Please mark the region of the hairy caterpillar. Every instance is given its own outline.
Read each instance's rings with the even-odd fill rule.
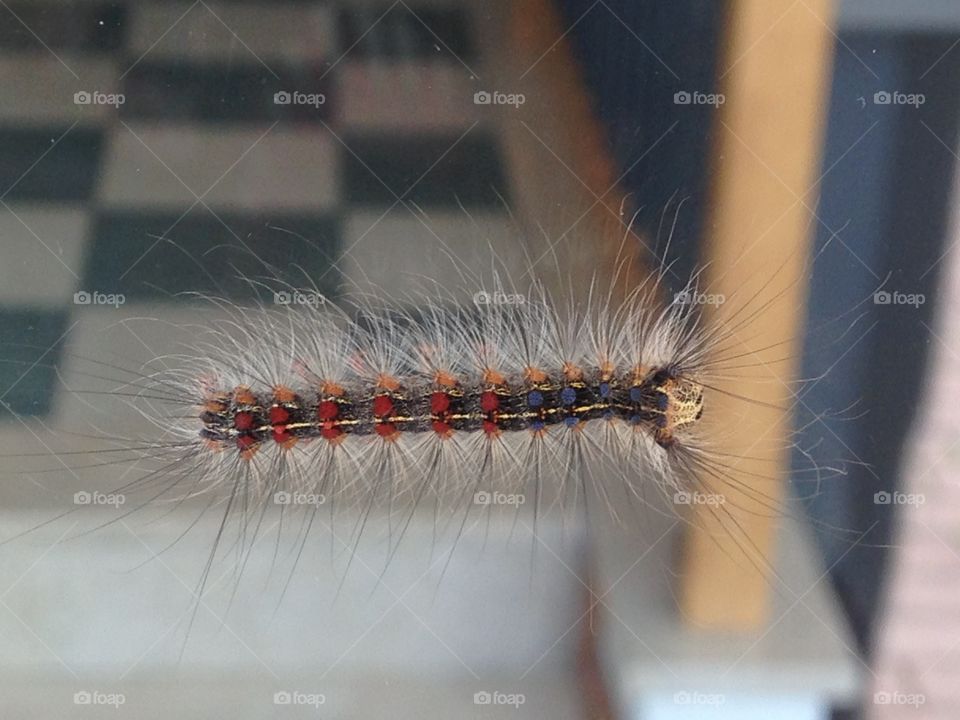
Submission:
[[[237,468],[261,463],[252,486],[271,488],[270,476],[282,487],[289,478],[313,478],[320,488],[330,479],[324,465],[350,463],[359,484],[370,483],[389,456],[394,471],[388,481],[403,491],[438,466],[458,466],[465,478],[475,473],[478,485],[520,484],[538,457],[564,461],[590,447],[601,448],[623,467],[623,476],[640,467],[660,473],[667,482],[675,454],[687,451],[684,442],[703,412],[703,389],[699,379],[707,370],[699,350],[703,342],[687,304],[656,313],[643,289],[633,292],[619,308],[586,311],[564,323],[545,293],[521,304],[482,304],[473,318],[458,310],[425,301],[422,320],[363,312],[362,323],[348,320],[341,326],[332,320],[325,301],[294,314],[263,309],[246,314],[243,324],[254,329],[233,342],[224,338],[206,341],[207,355],[188,377],[203,379],[191,389],[203,408],[192,436],[202,454]],[[264,358],[262,347],[274,348],[276,357]],[[506,295],[499,287],[490,297]]]
[[[378,511],[386,512],[391,557],[417,508],[433,504],[437,528],[463,530],[469,520],[504,505],[528,504],[536,519],[552,508],[584,506],[594,495],[616,516],[624,506],[611,492],[648,504],[659,495],[669,511],[680,512],[675,497],[718,498],[732,508],[737,493],[770,509],[779,508],[739,483],[730,460],[714,450],[723,419],[711,417],[710,400],[717,379],[751,366],[736,344],[755,312],[771,301],[760,290],[728,318],[708,324],[701,311],[712,296],[699,291],[697,276],[672,298],[663,299],[664,268],[634,286],[595,279],[579,292],[551,292],[542,281],[522,283],[498,266],[486,283],[479,276],[461,277],[466,294],[437,289],[391,303],[360,292],[338,304],[313,287],[285,285],[275,271],[266,279],[238,279],[259,292],[261,301],[241,307],[225,298],[199,296],[181,330],[189,336],[184,345],[139,365],[123,357],[107,361],[76,354],[74,377],[61,379],[83,408],[82,422],[95,431],[59,433],[78,448],[73,455],[43,441],[40,473],[68,465],[71,474],[92,470],[103,493],[132,499],[105,521],[114,522],[147,507],[159,507],[163,515],[196,501],[198,517],[211,510],[221,517],[210,559],[211,563],[231,522],[236,522],[237,539],[227,545],[245,555],[268,525],[268,513],[300,517],[299,547],[303,548],[314,525],[333,526],[335,507],[354,527],[335,541],[341,551],[356,545]],[[112,427],[144,425],[148,432],[122,434],[99,429],[104,422]],[[144,346],[151,334],[130,330]],[[714,503],[711,510],[721,517],[729,510]],[[127,331],[135,318],[115,324]]]

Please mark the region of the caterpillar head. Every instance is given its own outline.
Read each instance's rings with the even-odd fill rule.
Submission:
[[[694,425],[701,419],[703,412],[703,386],[691,377],[679,375],[666,377],[656,387],[657,392],[666,400],[661,402],[663,408],[656,433],[656,442],[664,448],[672,446],[676,441],[676,433]]]

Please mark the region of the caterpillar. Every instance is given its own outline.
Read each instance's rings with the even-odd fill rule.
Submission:
[[[703,387],[698,379],[706,370],[698,352],[703,343],[689,306],[676,305],[661,313],[651,311],[651,298],[642,290],[631,294],[618,308],[586,312],[564,323],[545,293],[535,283],[530,300],[519,304],[481,304],[473,315],[425,299],[422,320],[362,311],[362,322],[334,323],[325,298],[298,313],[275,313],[263,307],[242,319],[252,330],[236,342],[222,338],[206,342],[210,367],[193,369],[188,376],[203,379],[190,390],[202,408],[192,434],[199,453],[238,466],[262,463],[264,476],[304,477],[312,474],[321,485],[326,472],[306,468],[319,457],[347,456],[361,481],[374,475],[384,452],[403,458],[392,482],[401,490],[430,468],[456,462],[465,476],[475,471],[481,483],[518,485],[527,474],[526,463],[549,445],[554,458],[606,443],[612,458],[622,458],[626,466],[665,470],[703,413]],[[275,348],[277,356],[263,363],[262,347]],[[501,297],[507,294],[501,285],[482,296]]]
[[[220,513],[211,562],[230,522],[236,520],[240,558],[255,544],[268,512],[301,513],[301,549],[322,506],[339,511],[354,525],[342,546],[357,544],[376,508],[386,506],[391,557],[417,508],[434,502],[438,528],[453,524],[460,535],[471,512],[496,510],[498,496],[524,503],[531,491],[535,518],[553,508],[585,506],[590,496],[599,497],[616,518],[624,504],[609,497],[613,490],[647,505],[656,494],[676,513],[675,493],[718,494],[718,486],[752,500],[771,510],[780,508],[738,481],[730,460],[714,450],[725,419],[711,416],[711,393],[723,393],[716,381],[750,365],[736,342],[756,311],[770,302],[762,289],[725,321],[706,321],[698,275],[664,303],[664,266],[633,287],[622,281],[622,270],[605,283],[598,276],[577,291],[566,287],[558,300],[542,280],[523,283],[497,266],[486,282],[476,274],[460,278],[470,302],[444,288],[416,294],[399,304],[363,292],[336,302],[309,284],[286,284],[274,268],[266,279],[234,278],[258,291],[259,301],[241,306],[223,296],[191,294],[190,320],[179,327],[189,335],[187,346],[140,364],[75,355],[73,376],[102,384],[92,388],[61,376],[66,391],[81,400],[85,422],[96,429],[104,416],[112,427],[146,422],[147,434],[59,432],[80,443],[76,455],[95,459],[79,463],[41,440],[46,450],[30,457],[107,477],[135,475],[135,479],[102,487],[112,496],[145,496],[106,521],[115,522],[148,507],[160,507],[164,515],[195,499],[201,503],[197,514]],[[134,415],[123,421],[117,401]]]

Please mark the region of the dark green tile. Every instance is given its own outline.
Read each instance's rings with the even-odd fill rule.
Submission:
[[[244,278],[254,278],[269,282],[277,279],[297,287],[317,285],[324,294],[332,296],[339,290],[341,275],[332,263],[338,260],[341,245],[338,223],[330,217],[293,215],[252,216],[217,212],[223,223],[201,206],[178,222],[179,213],[116,212],[101,214],[97,220],[92,241],[87,254],[81,287],[90,292],[123,293],[127,301],[144,299],[182,301],[176,294],[196,292],[224,297],[239,302],[269,296],[265,289],[252,287]]]
[[[19,415],[42,416],[50,412],[56,384],[56,373],[54,369],[60,362],[63,341],[61,339],[66,329],[69,315],[67,311],[52,311],[0,308],[0,418],[6,419],[11,417],[11,411]]]
[[[48,49],[92,53],[107,53],[120,49],[123,45],[126,31],[127,6],[124,2],[77,3],[61,2],[17,2],[0,5],[0,48],[11,50],[35,50],[46,53]]]
[[[127,118],[202,121],[208,122],[231,121],[267,122],[276,120],[306,122],[326,121],[330,115],[333,101],[330,82],[322,77],[326,64],[286,66],[271,62],[269,70],[252,59],[248,64],[152,62],[148,59],[136,65],[124,79],[123,90],[125,102],[120,109],[121,115]],[[276,101],[278,93],[297,94],[297,100],[286,103]]]
[[[474,60],[475,50],[469,31],[469,20],[464,8],[447,8],[425,7],[412,2],[396,4],[384,14],[384,7],[363,4],[345,5],[340,16],[341,48],[351,48],[350,54],[357,58],[428,58],[454,62]]]
[[[397,135],[347,137],[345,141],[350,150],[343,150],[342,164],[345,200],[356,205],[391,205],[399,195],[406,201],[422,206],[502,207],[502,201],[498,195],[509,198],[498,146],[491,137],[476,131],[457,142],[458,135],[404,137]]]
[[[0,128],[0,195],[6,193],[5,200],[52,201],[84,201],[90,197],[99,173],[103,135],[99,130],[75,128],[67,132],[67,127],[47,129]]]

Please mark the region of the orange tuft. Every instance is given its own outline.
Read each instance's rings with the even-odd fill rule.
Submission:
[[[211,397],[206,399],[205,399],[202,406],[205,411],[217,414],[225,412],[227,409],[227,404],[220,398]]]
[[[548,375],[540,369],[532,367],[527,367],[524,372],[525,378],[532,383],[545,383],[548,379]]]
[[[490,368],[484,369],[483,377],[483,381],[488,384],[501,385],[506,384],[506,377],[497,371]]]
[[[439,385],[446,387],[455,387],[457,384],[455,377],[451,374],[443,370],[438,370],[435,376],[435,382]]]
[[[395,377],[384,374],[379,374],[376,386],[392,392],[395,392],[400,389],[400,382]]]
[[[614,364],[608,360],[604,360],[599,366],[602,381],[609,381],[613,377],[615,370]]]
[[[286,386],[278,385],[273,388],[273,392],[274,400],[278,403],[290,403],[294,402],[296,395],[294,391]]]
[[[571,382],[583,380],[583,369],[569,362],[565,362],[563,366],[563,373],[566,380]]]
[[[649,373],[649,368],[642,365],[638,365],[633,368],[633,379],[635,383],[640,383],[645,380]]]
[[[327,381],[323,381],[320,386],[320,393],[323,395],[337,397],[344,395],[345,391],[343,387],[338,384]]]
[[[236,387],[233,392],[234,401],[238,405],[252,405],[256,404],[256,400],[255,396],[249,387],[242,385]]]

